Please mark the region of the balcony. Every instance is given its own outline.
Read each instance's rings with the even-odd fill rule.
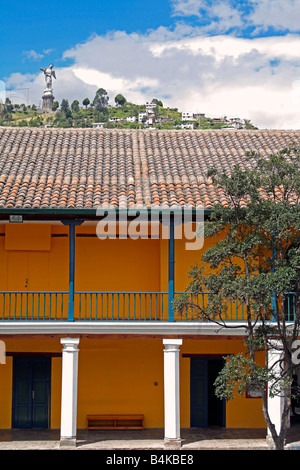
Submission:
[[[9,322],[49,322],[53,323],[63,322],[92,323],[110,322],[145,323],[167,322],[202,323],[214,322],[225,323],[247,321],[245,305],[237,299],[224,301],[222,305],[210,310],[211,312],[209,319],[204,313],[205,308],[210,304],[212,292],[204,292],[197,294],[187,294],[190,307],[178,312],[173,310],[173,301],[176,295],[182,293],[175,290],[175,272],[174,268],[175,258],[174,218],[170,218],[169,225],[168,254],[166,262],[168,269],[168,278],[160,288],[167,291],[139,291],[133,292],[129,286],[128,291],[79,291],[77,285],[89,286],[89,280],[82,284],[75,282],[75,227],[79,224],[77,220],[64,222],[69,226],[69,265],[68,288],[62,291],[0,291],[0,323]],[[295,317],[296,294],[292,292],[286,294],[283,316],[289,322],[293,322]],[[266,306],[265,312],[268,311],[270,321],[274,320],[273,312],[270,306]],[[79,269],[84,274],[88,268],[79,264]],[[153,278],[160,275],[158,270],[152,272]],[[136,281],[140,272],[136,268]],[[15,285],[13,276],[11,285]],[[132,287],[137,282],[133,280]],[[110,259],[105,260],[109,263]],[[144,285],[148,285],[145,281]]]
[[[177,322],[206,322],[210,320],[203,314],[203,308],[207,306],[210,293],[206,292],[195,295],[189,294],[189,300],[193,306],[181,313],[174,312],[169,302],[170,296],[168,292],[77,292],[71,297],[68,291],[46,292],[30,292],[26,291],[20,292],[0,291],[0,322],[24,321],[51,322],[69,321],[86,322],[161,322]],[[215,315],[210,318],[211,321],[226,322],[243,322],[247,321],[245,305],[238,301],[229,300],[223,304],[222,315]],[[285,320],[293,322],[295,313],[295,293],[287,293],[285,301]]]

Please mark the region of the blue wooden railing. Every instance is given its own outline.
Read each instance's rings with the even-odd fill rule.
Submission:
[[[181,313],[170,311],[169,292],[101,292],[75,291],[72,300],[72,311],[70,311],[69,291],[43,292],[20,292],[0,291],[0,321],[80,321],[84,322],[93,321],[136,321],[140,322],[147,321],[155,322],[162,321],[196,321],[201,322],[209,320],[203,313],[208,304],[208,299],[211,293],[205,292],[197,295],[186,294],[191,307],[184,309]],[[222,320],[227,322],[246,321],[246,310],[244,305],[238,301],[228,300],[221,307],[221,317],[216,309],[209,319],[216,321]],[[285,298],[285,306],[284,313],[287,321],[293,321],[295,310],[295,293],[288,293]]]
[[[28,291],[18,292],[0,291],[0,320],[15,321],[25,321],[29,320],[46,321],[52,320],[57,321],[66,319],[69,293],[67,292],[58,291],[56,292],[30,292]]]
[[[74,299],[74,319],[81,321],[88,321],[92,320],[97,321],[155,321],[168,320],[168,293],[164,292],[76,292]]]

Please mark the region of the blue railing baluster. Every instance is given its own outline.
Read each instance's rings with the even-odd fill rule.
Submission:
[[[27,321],[28,319],[28,291],[26,294],[26,314],[25,315]]]
[[[122,320],[124,320],[125,316],[125,293],[123,293],[123,301],[122,316]]]
[[[52,300],[52,296],[50,292],[49,297],[49,321],[51,318],[51,310]]]
[[[92,320],[92,294],[90,294],[90,320]]]
[[[16,298],[16,293],[14,296],[14,321],[16,318],[16,303],[17,305]]]
[[[2,316],[2,320],[6,319],[5,318],[5,301],[6,297],[5,293],[2,294],[3,302]]]
[[[139,292],[139,322],[141,319],[141,295]]]
[[[76,300],[74,307],[74,319],[81,321],[137,321],[141,322],[150,321],[167,320],[168,300],[168,292],[100,292],[75,292]],[[2,317],[0,313],[0,321],[18,321],[22,320],[31,321],[49,321],[68,320],[68,296],[68,292],[31,292],[27,291],[19,292],[1,291],[0,296],[0,309],[2,309]],[[181,313],[180,321],[201,321],[205,320],[200,308],[204,309],[209,299],[210,292],[205,292],[198,294],[188,293],[192,305]],[[239,321],[245,321],[244,312],[245,304],[236,300],[225,299],[224,306],[223,319],[228,322]],[[288,292],[286,296],[284,315],[287,321],[294,321],[295,293]],[[60,315],[58,309],[61,302]]]

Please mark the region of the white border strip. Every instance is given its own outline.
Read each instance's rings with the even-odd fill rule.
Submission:
[[[87,322],[29,322],[17,322],[10,322],[0,323],[0,336],[2,335],[47,334],[88,334],[92,335],[111,334],[119,334],[168,335],[216,335],[243,336],[245,333],[245,325],[241,323],[230,322],[230,325],[236,327],[232,329],[213,324],[205,324],[197,322],[176,322],[172,323],[168,322],[125,322],[120,321],[108,322],[103,321],[99,322],[95,322],[91,321]]]

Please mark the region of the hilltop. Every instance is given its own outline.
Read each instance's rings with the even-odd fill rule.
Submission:
[[[108,128],[142,128],[153,127],[159,129],[206,129],[229,128],[240,128],[257,129],[250,121],[245,119],[221,117],[216,118],[206,117],[205,114],[181,112],[176,108],[165,108],[161,100],[155,99],[142,105],[138,105],[127,101],[123,95],[119,94],[114,99],[114,105],[109,105],[109,98],[106,91],[100,87],[92,102],[86,97],[81,104],[76,99],[70,105],[68,99],[63,99],[61,103],[55,100],[51,110],[44,110],[34,105],[14,104],[7,98],[4,104],[0,104],[0,126],[32,127],[85,128],[101,127]]]

